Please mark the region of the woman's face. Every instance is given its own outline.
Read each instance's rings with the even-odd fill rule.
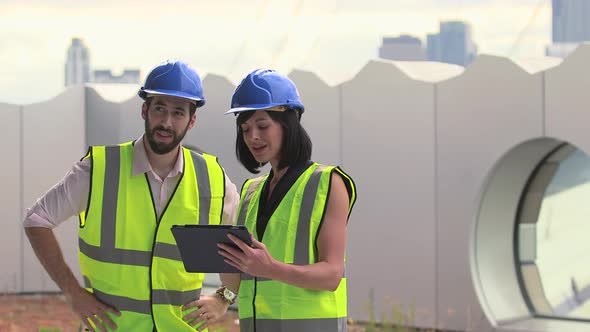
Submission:
[[[274,121],[265,110],[257,110],[248,120],[241,124],[243,139],[256,161],[261,163],[270,162],[273,167],[278,166],[280,159],[280,154],[282,145],[283,129],[279,122]]]

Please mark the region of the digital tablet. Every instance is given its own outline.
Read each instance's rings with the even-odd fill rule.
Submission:
[[[225,262],[224,257],[219,254],[217,244],[221,242],[235,247],[239,249],[227,236],[229,234],[236,236],[249,245],[253,245],[248,231],[245,226],[225,225],[174,225],[171,229],[176,241],[186,272],[192,272],[215,273],[239,273],[240,271]]]

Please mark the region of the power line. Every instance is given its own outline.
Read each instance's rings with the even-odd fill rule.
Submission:
[[[230,65],[227,76],[231,78],[231,75],[235,70],[249,42],[251,34],[243,40]],[[263,0],[263,4],[259,9],[254,20],[257,24],[253,27],[256,31],[269,5],[270,0]]]
[[[296,6],[294,13],[291,17],[288,27],[287,31],[279,44],[278,48],[276,50],[273,54],[273,57],[271,63],[271,68],[275,68],[287,45],[290,38],[292,28],[297,19],[301,14],[303,8],[304,0],[299,0]]]
[[[308,64],[309,59],[311,54],[313,54],[318,47],[320,37],[324,31],[327,26],[331,26],[332,21],[337,14],[340,8],[340,1],[336,0],[333,8],[330,14],[327,19],[323,21],[325,23],[320,26],[319,32],[316,35],[313,42],[311,47],[309,48],[299,66],[303,67]]]
[[[541,10],[546,1],[547,0],[540,0],[528,21],[524,28],[521,30],[516,39],[509,53],[508,52],[508,57],[512,57],[521,43],[524,38],[527,31],[534,22]]]

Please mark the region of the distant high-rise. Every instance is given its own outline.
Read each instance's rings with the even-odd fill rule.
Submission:
[[[564,58],[577,48],[580,42],[590,41],[590,0],[552,0],[552,42],[554,43],[546,48],[546,55],[551,56]]]
[[[67,58],[65,66],[65,87],[72,85],[85,83],[90,81],[90,68],[89,51],[80,38],[73,38],[70,46],[67,52]]]
[[[590,41],[590,0],[552,0],[552,39],[553,43],[566,43]]]
[[[420,39],[409,35],[402,35],[398,37],[384,37],[381,47],[379,49],[379,57],[384,59],[404,61],[422,61],[426,60],[426,55]]]
[[[464,22],[456,21],[440,22],[440,30],[438,34],[429,34],[427,37],[427,53],[429,61],[437,61],[465,66],[471,63],[476,56],[477,48],[471,38],[471,27]]]
[[[427,37],[427,59],[430,61],[442,61],[441,51],[440,40],[440,34],[436,33],[438,34],[428,34]]]
[[[566,57],[576,49],[579,45],[579,43],[576,43],[573,42],[569,43],[555,43],[547,47],[546,46],[546,50],[545,55],[548,56],[554,57],[565,58]]]
[[[92,73],[94,77],[92,81],[94,83],[111,83],[134,84],[140,84],[140,70],[132,69],[125,69],[121,75],[115,75],[109,70],[96,70]]]

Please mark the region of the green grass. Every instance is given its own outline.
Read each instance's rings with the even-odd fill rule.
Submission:
[[[414,315],[415,311],[414,305],[410,305],[407,310],[399,304],[393,303],[391,305],[391,311],[388,313],[381,313],[379,321],[376,316],[374,289],[369,289],[369,300],[367,305],[368,315],[368,321],[364,324],[365,332],[435,332],[435,330],[429,329],[428,330],[411,327],[415,323],[415,319]]]
[[[61,332],[61,329],[58,327],[48,327],[44,326],[39,328],[38,332]]]

